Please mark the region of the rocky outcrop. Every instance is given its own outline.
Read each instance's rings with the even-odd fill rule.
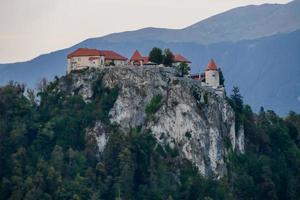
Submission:
[[[177,77],[175,69],[163,67],[142,67],[118,66],[94,70],[88,70],[69,74],[67,79],[72,83],[67,87],[63,80],[60,84],[60,88],[75,91],[82,95],[85,101],[90,101],[93,94],[92,85],[97,79],[101,78],[104,85],[109,88],[118,87],[119,93],[116,101],[113,107],[110,111],[110,121],[119,125],[120,129],[124,132],[128,132],[133,128],[140,127],[144,130],[150,130],[160,143],[171,148],[176,148],[183,159],[187,159],[193,162],[199,169],[202,174],[206,176],[214,175],[218,177],[226,175],[227,169],[224,157],[225,158],[229,148],[236,151],[244,152],[244,136],[242,130],[235,131],[235,119],[233,110],[225,99],[219,96],[210,87],[204,87],[197,81],[182,77]],[[99,151],[103,150],[109,135],[108,133],[99,134],[103,129],[100,125],[96,123],[95,127],[89,130],[97,137]],[[146,108],[150,103],[157,96],[161,97],[156,109],[150,113],[145,112]]]
[[[92,136],[96,141],[97,146],[99,153],[101,153],[103,152],[107,142],[109,134],[109,132],[105,127],[100,121],[96,121],[94,127],[86,129],[86,133],[88,136]]]

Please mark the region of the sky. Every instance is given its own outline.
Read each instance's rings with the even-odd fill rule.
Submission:
[[[286,3],[291,0],[184,0],[0,0],[0,63],[7,63],[25,61],[42,54],[69,47],[91,37],[100,37],[112,33],[138,29],[148,27],[156,27],[180,29],[193,24],[208,17],[236,7],[253,4],[257,5],[265,3]]]

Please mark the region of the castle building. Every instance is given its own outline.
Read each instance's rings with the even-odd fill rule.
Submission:
[[[83,48],[79,48],[67,56],[68,63],[67,72],[69,73],[74,70],[78,70],[86,68],[91,68],[91,67],[95,68],[104,66],[115,65],[125,65],[128,59],[125,57],[113,51],[107,50],[102,50]]]
[[[152,65],[155,64],[149,61],[149,57],[142,56],[138,50],[136,50],[132,56],[129,62],[131,65],[140,66],[148,65]]]
[[[147,56],[142,56],[140,52],[137,49],[133,54],[129,62],[132,65],[138,66],[151,65],[155,65],[155,63],[151,62]],[[188,59],[179,54],[175,54],[177,55],[174,55],[173,66],[179,66],[181,62],[182,63],[185,63],[189,65],[190,67],[191,63]]]
[[[200,81],[202,86],[210,87],[214,89],[218,95],[223,96],[225,95],[225,90],[224,86],[220,84],[220,72],[214,60],[215,59],[211,59],[204,72],[190,75],[190,79],[191,78],[195,80]]]
[[[186,63],[190,68],[191,66],[191,61],[190,61],[184,57],[180,54],[175,54],[174,57],[173,64],[174,66],[178,66],[182,63]]]
[[[205,71],[205,83],[209,86],[210,86],[214,88],[216,88],[220,86],[220,77],[218,69],[216,64],[214,60],[215,59],[211,59]]]
[[[198,73],[196,74],[191,74],[190,77],[191,79],[196,80],[201,82],[205,81],[205,73],[200,73],[202,74]]]

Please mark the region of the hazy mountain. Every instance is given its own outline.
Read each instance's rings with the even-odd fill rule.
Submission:
[[[291,3],[285,4],[272,4],[254,5],[236,8],[214,16],[183,29],[169,29],[149,28],[133,31],[111,34],[102,39],[115,42],[136,41],[134,42],[152,39],[153,40],[159,40],[167,42],[194,42],[203,44],[207,44],[228,41],[237,41],[245,39],[253,39],[273,35],[279,33],[285,33],[294,31],[300,29],[300,1],[292,1]]]
[[[248,6],[234,9],[229,11],[212,17],[188,27],[182,30],[182,38],[186,38],[186,41],[190,41],[202,43],[214,43],[224,41],[237,41],[245,39],[253,39],[280,33],[285,33],[294,31],[300,29],[300,1],[294,1],[287,4],[266,4],[258,6]]]
[[[107,42],[102,40],[93,39],[87,40],[69,49],[64,50],[41,56],[29,62],[4,65],[0,65],[0,84],[4,84],[10,80],[14,80],[23,82],[32,87],[35,87],[38,81],[43,77],[51,79],[56,75],[61,75],[65,73],[66,69],[66,55],[75,49],[79,46],[95,48],[109,48],[117,51],[129,57],[136,48],[140,49],[142,53],[146,53],[154,46],[159,46],[163,48],[169,47],[175,52],[179,52],[187,56],[193,63],[193,72],[201,72],[211,57],[216,58],[217,64],[222,68],[225,75],[227,90],[231,89],[233,85],[239,86],[242,93],[245,97],[246,102],[252,105],[256,110],[261,106],[268,108],[273,109],[282,114],[292,110],[300,111],[300,101],[296,99],[300,97],[300,69],[299,65],[300,61],[299,53],[300,45],[300,31],[296,31],[288,34],[281,34],[254,40],[242,41],[233,43],[231,42],[208,45],[204,45],[192,43],[166,43],[159,41],[153,41],[118,43]]]
[[[70,48],[39,56],[31,61],[11,64],[0,64],[0,84],[4,84],[11,80],[22,82],[31,87],[35,87],[38,81],[43,77],[51,79],[56,75],[63,75],[66,70],[66,55],[78,47],[87,47],[103,49],[111,49],[130,57],[135,49],[139,49],[143,54],[147,54],[153,46],[166,47],[170,48],[175,52],[181,53],[190,59],[193,63],[192,72],[202,71],[210,58],[214,57],[219,65],[223,70],[225,75],[227,90],[231,89],[233,85],[239,86],[246,102],[250,104],[257,110],[261,105],[274,110],[283,115],[290,110],[300,111],[300,59],[299,55],[300,49],[300,31],[289,32],[300,27],[300,11],[300,1],[295,1],[285,5],[272,5],[250,6],[235,9],[213,17],[182,30],[174,30],[149,28],[136,31],[120,33],[98,38],[88,39]],[[224,40],[228,41],[212,44],[199,44],[215,42]],[[257,38],[255,39],[237,41],[246,38]],[[288,32],[284,34],[277,34],[280,32]],[[266,35],[272,35],[261,38],[260,37]],[[196,43],[193,38],[198,39]]]

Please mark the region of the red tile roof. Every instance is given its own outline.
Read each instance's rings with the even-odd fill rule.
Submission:
[[[149,60],[149,57],[143,57],[142,60],[143,58],[143,62],[147,63],[151,62]]]
[[[143,60],[143,58],[139,51],[137,49],[132,56],[130,60],[131,61],[139,61]]]
[[[136,50],[132,56],[130,60],[130,62],[132,62],[139,65],[140,63],[141,60],[143,64],[150,64],[151,62],[149,61],[149,57],[145,56],[142,56],[138,50]]]
[[[95,49],[81,48],[78,49],[71,53],[66,57],[70,58],[72,57],[87,56],[100,56],[100,54],[99,50]]]
[[[174,57],[174,62],[182,62],[191,63],[191,62],[181,55],[180,54],[176,54]]]
[[[67,56],[67,58],[77,57],[84,56],[104,56],[106,60],[121,60],[126,61],[127,59],[127,58],[113,51],[107,50],[87,49],[89,48],[79,48]]]
[[[214,60],[215,59],[211,59],[206,69],[207,70],[217,70],[217,66]]]
[[[100,50],[99,53],[100,51],[100,55],[105,57],[105,60],[120,60],[124,61],[128,60],[127,58],[113,51],[107,50]]]

